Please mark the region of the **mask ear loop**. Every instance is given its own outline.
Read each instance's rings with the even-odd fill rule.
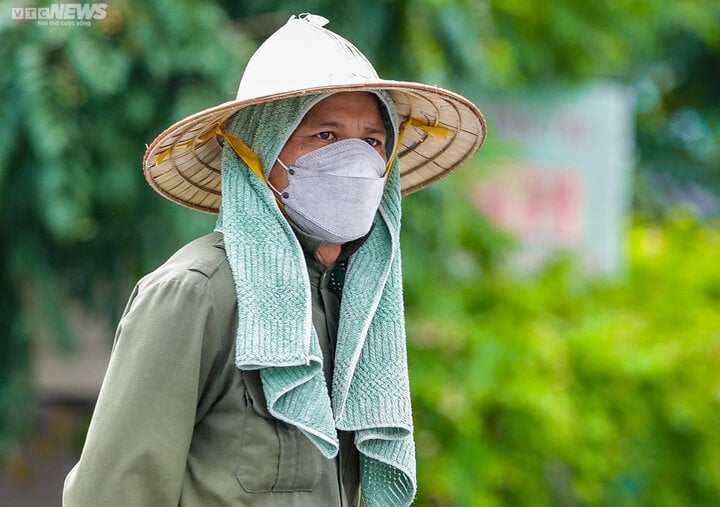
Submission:
[[[398,131],[398,139],[393,153],[386,166],[385,177],[386,182],[393,164],[398,154],[406,129],[411,126],[420,130],[433,137],[444,138],[453,132],[450,128],[439,126],[425,125],[420,119],[409,117],[400,124]]]
[[[264,184],[270,188],[279,208],[283,215],[287,216],[284,203],[282,201],[278,192],[265,176],[262,170],[262,164],[258,156],[253,152],[251,148],[238,138],[223,129],[218,125],[216,128],[217,132],[224,138],[235,152],[246,164],[251,170]]]
[[[265,176],[262,170],[262,164],[258,156],[254,153],[252,149],[241,140],[232,134],[223,129],[220,125],[216,125],[215,127],[205,134],[197,138],[198,143],[205,142],[216,135],[220,135],[230,146],[237,155],[264,184],[270,188],[277,203],[282,213],[286,215],[285,206],[279,196],[279,192],[272,185]]]

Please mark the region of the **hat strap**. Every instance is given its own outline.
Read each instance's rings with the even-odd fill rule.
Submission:
[[[393,163],[398,154],[404,134],[407,128],[411,126],[420,130],[433,137],[439,137],[444,138],[448,135],[453,132],[452,129],[438,125],[434,126],[424,124],[420,119],[409,117],[400,124],[398,131],[398,140],[391,158],[388,162],[386,170],[386,178],[387,178]]]
[[[220,125],[216,125],[212,130],[197,140],[202,143],[206,138],[208,139],[214,135],[221,135],[225,141],[229,144],[234,151],[245,163],[260,179],[263,183],[267,184],[267,180],[262,170],[262,164],[258,156],[241,140],[232,134],[223,129]]]
[[[234,151],[263,182],[267,184],[266,178],[262,171],[262,164],[258,156],[245,143],[235,136],[226,131],[219,125],[215,125],[212,129],[195,139],[185,143],[176,144],[159,153],[156,158],[156,165],[160,164],[174,149],[191,147],[196,144],[202,144],[208,141],[215,136],[220,135],[232,147]]]

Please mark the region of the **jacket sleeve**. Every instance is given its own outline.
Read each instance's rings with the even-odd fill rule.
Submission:
[[[94,412],[80,460],[66,478],[62,505],[73,506],[122,505],[137,506],[178,505],[196,414],[198,399],[204,388],[213,359],[218,353],[212,348],[219,342],[217,325],[214,319],[212,298],[199,274],[196,280],[191,274],[186,278],[166,280],[135,291],[119,325],[110,361]]]

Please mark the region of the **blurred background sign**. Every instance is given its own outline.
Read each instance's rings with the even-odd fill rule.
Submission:
[[[554,91],[521,96],[485,98],[482,102],[496,149],[503,154],[470,189],[471,201],[494,223],[518,239],[518,249],[512,260],[513,266],[525,269],[536,267],[554,253],[565,251],[577,254],[581,265],[592,272],[613,273],[623,268],[623,240],[626,230],[626,216],[630,208],[630,191],[634,146],[634,102],[630,93],[619,85],[604,83],[572,90]]]

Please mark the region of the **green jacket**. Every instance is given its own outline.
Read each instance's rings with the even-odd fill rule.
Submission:
[[[80,460],[65,480],[63,506],[308,506],[355,506],[359,504],[358,456],[350,434],[341,434],[341,448],[337,459],[326,459],[299,430],[276,419],[268,413],[258,371],[241,371],[234,365],[237,307],[234,285],[220,232],[192,241],[136,285],[119,325],[109,364]],[[313,296],[313,319],[325,356],[326,376],[330,377],[340,299],[329,285],[331,270],[326,270],[311,256],[306,254]]]

